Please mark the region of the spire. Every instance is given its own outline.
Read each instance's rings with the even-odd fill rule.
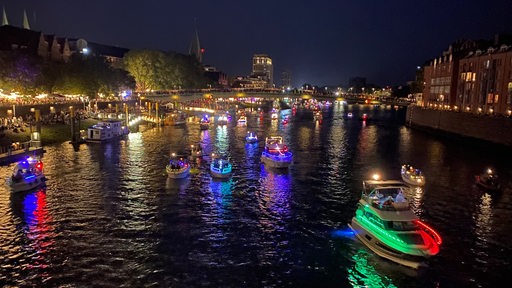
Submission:
[[[23,19],[23,28],[26,29],[30,30],[30,28],[27,15],[26,12],[26,10],[24,10]]]
[[[5,9],[5,7],[3,7],[2,23],[2,26],[7,25],[9,25]]]
[[[194,55],[200,64],[201,62],[202,64],[202,52],[203,52],[200,45],[199,37],[197,27],[197,25],[196,25],[195,26],[195,34],[191,42],[189,49],[189,55]],[[197,24],[196,23],[196,19],[194,19],[195,24]]]

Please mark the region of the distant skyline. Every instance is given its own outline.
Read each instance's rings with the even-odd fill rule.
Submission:
[[[275,1],[263,0],[256,2],[230,1],[226,0],[210,1],[205,0],[172,2],[156,0],[143,2],[131,0],[119,1],[105,1],[91,0],[83,2],[48,0],[18,0],[14,1],[0,0],[0,4],[5,10],[10,25],[22,27],[23,14],[26,10],[31,29],[60,37],[83,38],[91,42],[131,49],[154,49],[188,54],[190,44],[197,26],[201,47],[205,49],[203,64],[213,66],[231,76],[246,76],[251,73],[252,55],[257,54],[268,54],[273,60],[275,85],[279,85],[281,72],[290,71],[292,85],[297,87],[305,83],[322,86],[327,85],[347,85],[351,77],[364,77],[368,83],[384,86],[402,85],[414,79],[416,67],[440,55],[453,42],[460,39],[493,39],[496,34],[512,32],[512,0],[424,1],[397,0],[393,1],[335,1],[329,0],[307,1]]]

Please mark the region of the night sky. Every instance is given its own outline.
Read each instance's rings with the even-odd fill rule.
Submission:
[[[98,0],[76,1],[50,0],[0,0],[0,5],[5,8],[10,25],[22,27],[23,10],[26,10],[31,29],[60,37],[83,38],[87,41],[133,49],[154,49],[187,53],[196,22],[201,45],[205,50],[203,64],[214,66],[230,76],[246,76],[250,74],[252,54],[267,54],[273,59],[275,84],[280,85],[280,73],[285,70],[290,71],[294,87],[307,83],[315,85],[347,85],[350,77],[365,77],[368,83],[384,86],[402,85],[414,78],[416,67],[440,55],[454,41],[460,39],[492,39],[496,33],[512,33],[512,0],[467,1],[451,0],[437,1],[391,0],[387,1],[369,0],[322,0],[310,1],[264,0],[256,1],[198,0],[192,1],[148,0],[144,1],[126,0]]]

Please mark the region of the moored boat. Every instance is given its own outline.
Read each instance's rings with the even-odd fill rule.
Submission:
[[[442,240],[439,234],[432,228],[422,221],[418,217],[411,209],[406,194],[408,187],[400,180],[364,180],[361,198],[358,203],[355,215],[348,226],[352,229],[358,239],[371,250],[379,256],[405,266],[416,269],[427,266],[427,259],[439,253]]]
[[[46,186],[46,178],[43,172],[43,162],[35,158],[31,157],[27,157],[27,158],[23,160],[16,163],[12,172],[12,174],[6,181],[12,192],[20,192],[31,191],[31,190]]]
[[[403,181],[407,184],[415,186],[424,186],[425,182],[425,177],[423,173],[420,169],[416,168],[409,164],[403,164],[401,168],[401,176]]]
[[[288,168],[291,163],[292,163],[293,159],[293,155],[288,149],[287,145],[285,145],[281,136],[272,136],[266,138],[264,151],[262,152],[261,159],[262,162],[269,167],[276,168]]]
[[[166,171],[168,175],[169,178],[177,179],[181,179],[185,178],[189,175],[191,166],[185,158],[178,158],[175,153],[173,153],[169,162],[166,166]]]
[[[89,127],[88,126],[87,134],[85,137],[85,142],[103,142],[122,137],[130,133],[128,127],[123,125],[123,121],[119,120],[114,120],[110,119],[110,120],[101,121]]]
[[[501,190],[501,185],[499,181],[499,178],[496,172],[491,168],[487,168],[484,172],[478,175],[475,175],[475,183],[480,187],[486,190],[491,191],[497,191]]]
[[[231,177],[232,171],[232,165],[228,159],[220,157],[215,157],[215,155],[212,156],[212,161],[210,165],[210,169],[211,173],[214,178],[218,178],[225,179]]]

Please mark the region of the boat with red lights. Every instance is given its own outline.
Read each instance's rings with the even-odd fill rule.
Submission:
[[[264,151],[262,153],[261,157],[261,161],[266,165],[273,168],[288,168],[291,163],[292,163],[293,159],[293,154],[289,151],[287,146],[284,142],[281,136],[272,136],[266,138]]]
[[[13,193],[20,192],[31,191],[38,188],[46,186],[46,178],[43,172],[43,163],[42,161],[32,157],[28,157],[21,161],[17,162],[13,169],[12,174],[6,181],[8,185]]]
[[[418,217],[410,207],[409,202],[405,195],[409,189],[404,182],[397,180],[381,180],[375,178],[371,180],[364,180],[362,194],[357,206],[355,214],[349,226],[361,242],[379,256],[405,266],[416,269],[427,266],[427,259],[439,253],[442,240],[439,234],[432,228],[422,221]]]

